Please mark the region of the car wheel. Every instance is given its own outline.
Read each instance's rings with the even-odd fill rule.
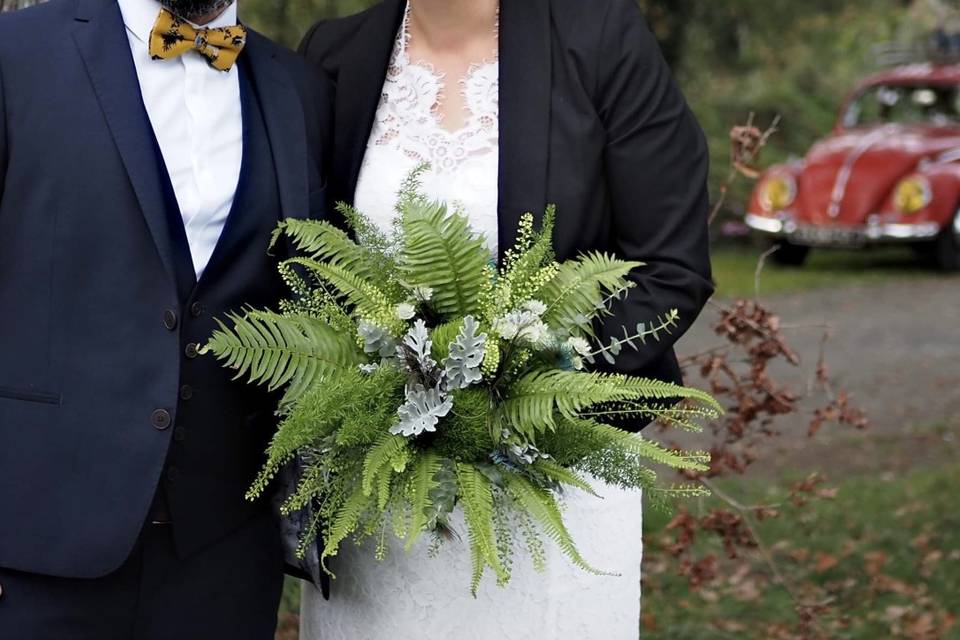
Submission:
[[[798,245],[783,241],[773,244],[779,247],[772,255],[771,258],[774,263],[784,266],[802,266],[808,258],[810,251],[810,247]]]
[[[960,271],[960,209],[951,223],[942,230],[935,243],[933,249],[933,256],[936,267],[942,271],[951,272]]]

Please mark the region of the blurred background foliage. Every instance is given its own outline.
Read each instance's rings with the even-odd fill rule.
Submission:
[[[805,153],[811,142],[831,130],[841,101],[859,78],[876,68],[870,52],[877,43],[912,37],[940,23],[951,10],[950,0],[726,0],[717,3],[693,0],[639,0],[683,88],[711,140],[715,171],[712,185],[716,191],[726,175],[729,130],[732,124],[744,122],[752,111],[761,127],[782,115],[780,131],[766,151],[765,164]],[[293,48],[314,21],[354,13],[375,3],[369,0],[240,0],[245,20]],[[741,183],[728,201],[733,214],[745,199],[749,184]]]

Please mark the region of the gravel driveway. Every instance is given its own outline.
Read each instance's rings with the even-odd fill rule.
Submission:
[[[944,278],[932,276],[928,279],[892,280],[888,283],[815,290],[797,294],[764,298],[763,302],[781,316],[788,341],[805,361],[799,370],[788,366],[774,368],[779,378],[805,393],[814,375],[825,324],[832,333],[827,352],[827,362],[837,387],[848,390],[855,404],[867,411],[872,429],[859,436],[826,427],[813,443],[806,438],[807,416],[791,416],[779,423],[784,434],[782,449],[802,450],[815,457],[830,454],[831,441],[839,437],[850,443],[869,443],[873,452],[878,441],[908,437],[930,437],[931,428],[937,427],[934,445],[942,441],[953,455],[960,437],[960,277]],[[717,310],[708,308],[696,326],[678,343],[680,355],[695,353],[720,343],[709,328]],[[805,399],[801,405],[810,410],[823,404],[822,397]]]

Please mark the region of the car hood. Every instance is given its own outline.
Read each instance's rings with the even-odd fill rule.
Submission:
[[[960,147],[960,132],[926,127],[911,127],[899,125],[891,125],[874,129],[844,132],[826,139],[814,146],[806,158],[798,186],[797,215],[802,221],[823,224],[863,224],[870,215],[879,211],[898,182],[913,171],[922,160],[935,157],[947,150]]]

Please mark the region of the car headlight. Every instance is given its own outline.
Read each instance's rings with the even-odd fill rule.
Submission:
[[[792,176],[785,174],[778,174],[766,178],[760,188],[759,197],[761,207],[767,212],[783,210],[792,205],[796,199],[797,189],[796,181]]]
[[[927,207],[932,199],[932,189],[928,180],[922,176],[912,176],[903,180],[896,186],[893,196],[893,205],[899,213],[908,215],[917,213]]]

